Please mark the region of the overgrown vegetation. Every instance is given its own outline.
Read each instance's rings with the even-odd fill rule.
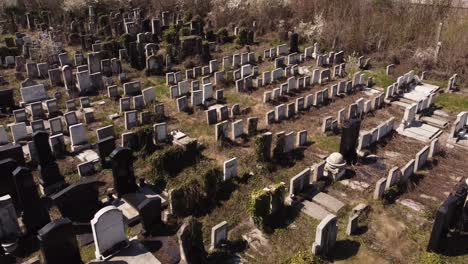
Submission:
[[[284,203],[285,183],[280,183],[267,188],[255,191],[251,194],[248,209],[250,215],[253,221],[259,228],[264,230],[268,230],[278,224],[278,221],[282,221],[284,217],[280,216],[284,213]]]

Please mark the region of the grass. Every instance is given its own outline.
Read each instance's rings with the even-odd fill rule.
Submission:
[[[436,98],[436,104],[438,107],[442,107],[446,110],[452,113],[457,113],[463,111],[468,111],[468,95],[443,93]]]
[[[363,72],[367,75],[373,77],[373,80],[376,85],[383,88],[386,88],[394,83],[395,81],[392,77],[387,75],[385,71],[382,69],[376,69],[375,71],[371,71],[369,70]]]
[[[92,243],[84,247],[82,247],[80,253],[81,253],[81,257],[83,262],[86,263],[94,259],[95,259],[95,248],[94,243]]]
[[[328,136],[320,134],[318,134],[313,137],[317,147],[325,151],[330,152],[335,152],[339,151],[340,140],[340,136]]]

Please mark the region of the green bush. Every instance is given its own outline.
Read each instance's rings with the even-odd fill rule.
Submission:
[[[187,36],[191,35],[191,31],[190,28],[186,27],[182,27],[180,31],[179,30],[179,35],[182,36]]]
[[[237,36],[236,43],[240,45],[245,45],[249,44],[249,33],[247,29],[243,27],[241,28],[240,28]]]
[[[178,216],[197,215],[204,213],[208,209],[217,202],[217,197],[223,185],[222,176],[222,172],[211,163],[207,162],[203,162],[192,169],[188,170],[186,174],[179,176],[181,177],[190,179],[179,186],[173,189],[171,195],[171,201],[173,213]]]
[[[130,43],[136,41],[136,37],[133,36],[127,33],[125,33],[121,35],[119,39],[119,42],[121,46],[127,49],[129,49],[129,47]]]
[[[162,35],[163,40],[167,43],[174,43],[175,40],[177,36],[177,32],[175,28],[176,27],[171,26],[170,28],[165,30]]]
[[[445,262],[440,255],[430,252],[424,252],[420,257],[418,264],[444,264]]]
[[[255,191],[251,194],[249,202],[248,209],[250,215],[256,226],[264,230],[271,227],[277,223],[282,221],[282,215],[284,207],[284,203],[285,183],[280,183],[269,187],[270,188]]]
[[[219,43],[222,44],[229,42],[230,42],[231,38],[230,40],[229,34],[227,29],[223,27],[216,32],[216,36]]]
[[[172,146],[159,151],[154,152],[149,158],[149,162],[152,167],[152,172],[149,181],[154,184],[164,182],[167,177],[172,177],[181,172],[185,168],[194,164],[199,158],[200,153],[198,147],[197,142],[192,142],[184,148],[179,146]]]

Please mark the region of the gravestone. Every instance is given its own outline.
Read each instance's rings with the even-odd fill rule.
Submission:
[[[337,222],[337,218],[334,214],[329,214],[323,219],[317,227],[316,231],[315,240],[312,246],[312,253],[315,255],[326,255],[331,252],[334,247],[336,243],[337,236],[338,230]]]
[[[213,250],[221,245],[221,243],[226,242],[228,238],[228,222],[224,221],[214,226],[211,230],[211,248],[209,249]]]
[[[40,230],[38,232],[38,239],[40,243],[41,253],[45,263],[49,264],[62,263],[81,264],[82,262],[78,244],[74,232],[74,228],[71,221],[66,218],[60,218],[62,219],[55,220],[46,225]]]
[[[21,230],[19,225],[15,208],[12,199],[10,195],[0,196],[0,241],[4,251],[5,251],[6,256],[17,248],[17,243],[21,235]]]
[[[124,220],[122,212],[114,206],[107,206],[97,212],[91,222],[95,247],[96,248],[95,255],[96,259],[102,260],[115,253],[128,244],[128,238],[126,237]]]
[[[69,186],[61,191],[50,197],[59,210],[62,216],[67,218],[74,222],[87,223],[93,218],[95,213],[100,209],[101,203],[99,199],[98,182],[95,180],[83,180]]]
[[[64,183],[64,179],[60,172],[54,156],[51,150],[49,143],[49,134],[44,131],[38,131],[33,134],[33,140],[34,144],[37,154],[39,166],[38,167],[40,174],[39,182],[42,188],[44,193],[47,195],[60,188]]]
[[[223,180],[226,181],[232,178],[233,177],[237,177],[238,175],[237,176],[238,163],[237,158],[233,158],[229,160],[228,160],[223,163]]]
[[[28,233],[34,233],[45,225],[50,222],[50,219],[48,211],[43,205],[37,191],[37,188],[30,170],[25,167],[17,167],[13,172],[13,176],[15,184],[18,197],[18,201],[23,211],[22,219]]]
[[[159,227],[162,223],[161,218],[162,209],[161,204],[161,198],[157,196],[148,198],[139,204],[137,209],[141,218],[142,227],[143,235],[155,233],[155,229]]]
[[[112,152],[116,147],[115,140],[114,136],[110,136],[99,140],[96,144],[97,148],[97,152],[98,154],[103,168],[107,167],[107,164],[106,159]]]
[[[112,166],[112,171],[114,183],[114,188],[120,198],[124,194],[135,192],[138,188],[135,182],[133,163],[134,158],[132,152],[129,148],[125,148],[117,147],[109,156]]]

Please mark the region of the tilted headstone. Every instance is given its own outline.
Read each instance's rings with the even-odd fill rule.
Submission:
[[[96,248],[95,255],[96,259],[102,260],[113,254],[128,245],[128,238],[126,237],[124,220],[122,212],[114,206],[107,206],[97,212],[91,222],[95,247]]]

